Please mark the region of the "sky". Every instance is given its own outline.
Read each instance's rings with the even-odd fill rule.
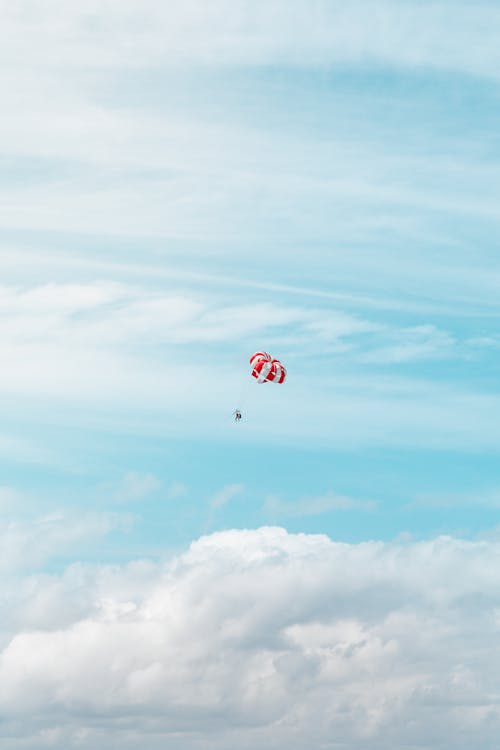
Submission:
[[[500,162],[500,9],[497,3],[436,0],[211,0],[89,0],[0,2],[0,574],[0,750],[164,750],[268,750],[497,749],[500,726],[500,524],[500,328],[499,174]],[[250,377],[249,356],[264,349],[287,365],[284,385],[259,385]]]

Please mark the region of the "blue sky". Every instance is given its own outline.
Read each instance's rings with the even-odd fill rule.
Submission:
[[[6,455],[3,469],[9,485],[42,494],[57,504],[108,505],[96,489],[131,474],[157,477],[158,485],[147,502],[131,503],[130,510],[163,526],[171,544],[184,543],[209,528],[246,527],[267,521],[266,496],[279,495],[293,517],[275,514],[274,520],[295,530],[324,531],[346,540],[391,538],[403,531],[420,536],[451,531],[473,535],[496,524],[495,503],[480,500],[497,494],[498,318],[497,206],[494,190],[498,153],[496,81],[452,69],[366,61],[294,65],[263,60],[253,64],[175,65],[165,63],[114,66],[102,72],[80,62],[74,74],[79,113],[67,112],[76,133],[63,133],[64,143],[19,144],[5,154],[3,279],[5,284],[4,322],[9,334],[3,390]],[[289,365],[287,388],[265,393],[248,380],[248,354],[264,346]],[[332,494],[352,498],[352,508],[308,512],[304,499]],[[245,485],[237,500],[211,514],[210,495],[233,483]],[[184,502],[170,504],[164,499],[172,482],[186,485]],[[135,532],[146,555],[151,523],[140,523]],[[242,398],[245,420],[236,430],[229,415]],[[23,447],[14,462],[11,444],[28,443],[29,472]],[[49,72],[51,81],[69,88],[58,66]],[[182,392],[172,393],[162,378],[167,371]],[[39,332],[30,330],[31,317],[42,319]],[[72,358],[86,383],[74,380]]]
[[[37,585],[47,601],[47,576],[65,591],[56,609],[71,619],[75,585],[68,571],[120,567],[123,583],[111,584],[105,600],[119,599],[122,584],[149,596],[133,565],[155,566],[166,560],[211,562],[219,543],[230,561],[240,542],[267,555],[273,544],[293,561],[320,533],[364,560],[365,549],[383,549],[389,573],[393,551],[402,545],[402,570],[422,551],[438,569],[439,539],[449,538],[457,568],[463,549],[494,556],[500,504],[500,415],[499,129],[500,11],[494,2],[329,2],[170,2],[109,1],[67,4],[26,2],[4,11],[1,84],[4,114],[0,123],[0,410],[0,488],[7,588]],[[258,386],[249,376],[248,357],[263,348],[287,365],[288,381],[282,386]],[[65,716],[43,737],[48,747],[100,746],[92,728],[63,730]],[[47,604],[26,618],[23,609],[4,642],[62,623],[44,620]],[[388,736],[378,725],[368,739],[346,729],[346,747],[387,746]],[[290,741],[277,732],[266,736],[265,747],[280,749]],[[487,748],[493,740],[470,727],[463,735]],[[183,734],[178,748],[196,748],[198,739]],[[428,735],[426,747],[439,748],[444,740]],[[231,421],[236,406],[244,411],[241,425]],[[126,735],[121,746],[135,748],[136,737]],[[89,602],[101,585],[88,582]],[[265,528],[278,529],[271,545]]]

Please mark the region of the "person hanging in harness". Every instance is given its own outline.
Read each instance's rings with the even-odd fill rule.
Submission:
[[[235,422],[239,422],[241,420],[242,416],[241,411],[237,409],[237,410],[234,411],[234,418]]]

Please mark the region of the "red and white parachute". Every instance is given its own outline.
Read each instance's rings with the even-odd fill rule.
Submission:
[[[282,384],[285,380],[286,376],[286,372],[285,368],[278,359],[273,358],[266,352],[255,352],[250,359],[250,363],[252,367],[252,376],[257,379],[257,383],[272,382]]]

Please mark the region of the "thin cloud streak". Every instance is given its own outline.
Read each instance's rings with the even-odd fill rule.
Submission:
[[[435,277],[436,292],[433,300],[393,296],[380,292],[380,296],[342,292],[322,289],[318,286],[300,286],[256,279],[252,280],[236,274],[232,275],[195,272],[172,266],[166,268],[164,263],[152,263],[153,257],[141,263],[127,263],[117,259],[105,261],[98,257],[89,258],[87,253],[60,254],[47,250],[41,252],[24,247],[15,251],[4,249],[0,262],[4,278],[13,275],[16,279],[20,253],[28,267],[38,271],[50,271],[50,277],[74,278],[75,273],[85,273],[105,279],[108,275],[111,280],[105,283],[130,285],[131,280],[141,279],[145,282],[153,282],[159,279],[178,281],[193,287],[219,286],[224,287],[229,291],[234,288],[251,289],[262,292],[276,292],[293,297],[306,297],[335,301],[348,308],[387,311],[400,311],[414,314],[452,316],[459,314],[463,319],[480,317],[497,318],[500,314],[493,300],[489,303],[480,294],[480,289],[484,290],[485,284],[495,282],[490,271],[475,271],[472,275],[478,298],[468,299],[463,297],[447,285],[444,301],[438,301],[439,296],[443,297],[443,283],[452,273],[455,280],[459,282],[471,279],[471,272],[464,263],[463,269],[435,268]],[[440,284],[441,293],[437,292]]]
[[[228,485],[215,494],[210,501],[210,505],[212,509],[217,510],[231,502],[233,499],[242,494],[244,487],[240,482],[235,484]]]
[[[375,511],[376,505],[375,501],[357,499],[330,492],[321,496],[301,498],[295,501],[287,501],[275,496],[269,496],[265,501],[263,507],[264,516],[274,519],[314,516],[328,513],[356,511]]]
[[[142,65],[270,65],[279,63],[294,66],[326,66],[338,63],[351,64],[356,60],[380,64],[452,70],[495,78],[498,72],[497,9],[493,3],[455,4],[451,16],[448,3],[410,3],[357,1],[347,7],[341,3],[271,0],[264,9],[256,6],[249,12],[248,5],[240,0],[218,0],[209,6],[197,0],[163,7],[152,1],[124,0],[105,4],[89,2],[84,8],[47,4],[42,11],[34,5],[28,7],[31,11],[13,9],[6,15],[4,29],[6,51],[11,59],[32,63],[43,49],[44,67],[49,70],[59,68],[62,57],[69,72],[82,66],[89,70],[135,67]],[[14,45],[11,40],[18,36],[23,44]],[[58,22],[53,23],[55,12]]]

